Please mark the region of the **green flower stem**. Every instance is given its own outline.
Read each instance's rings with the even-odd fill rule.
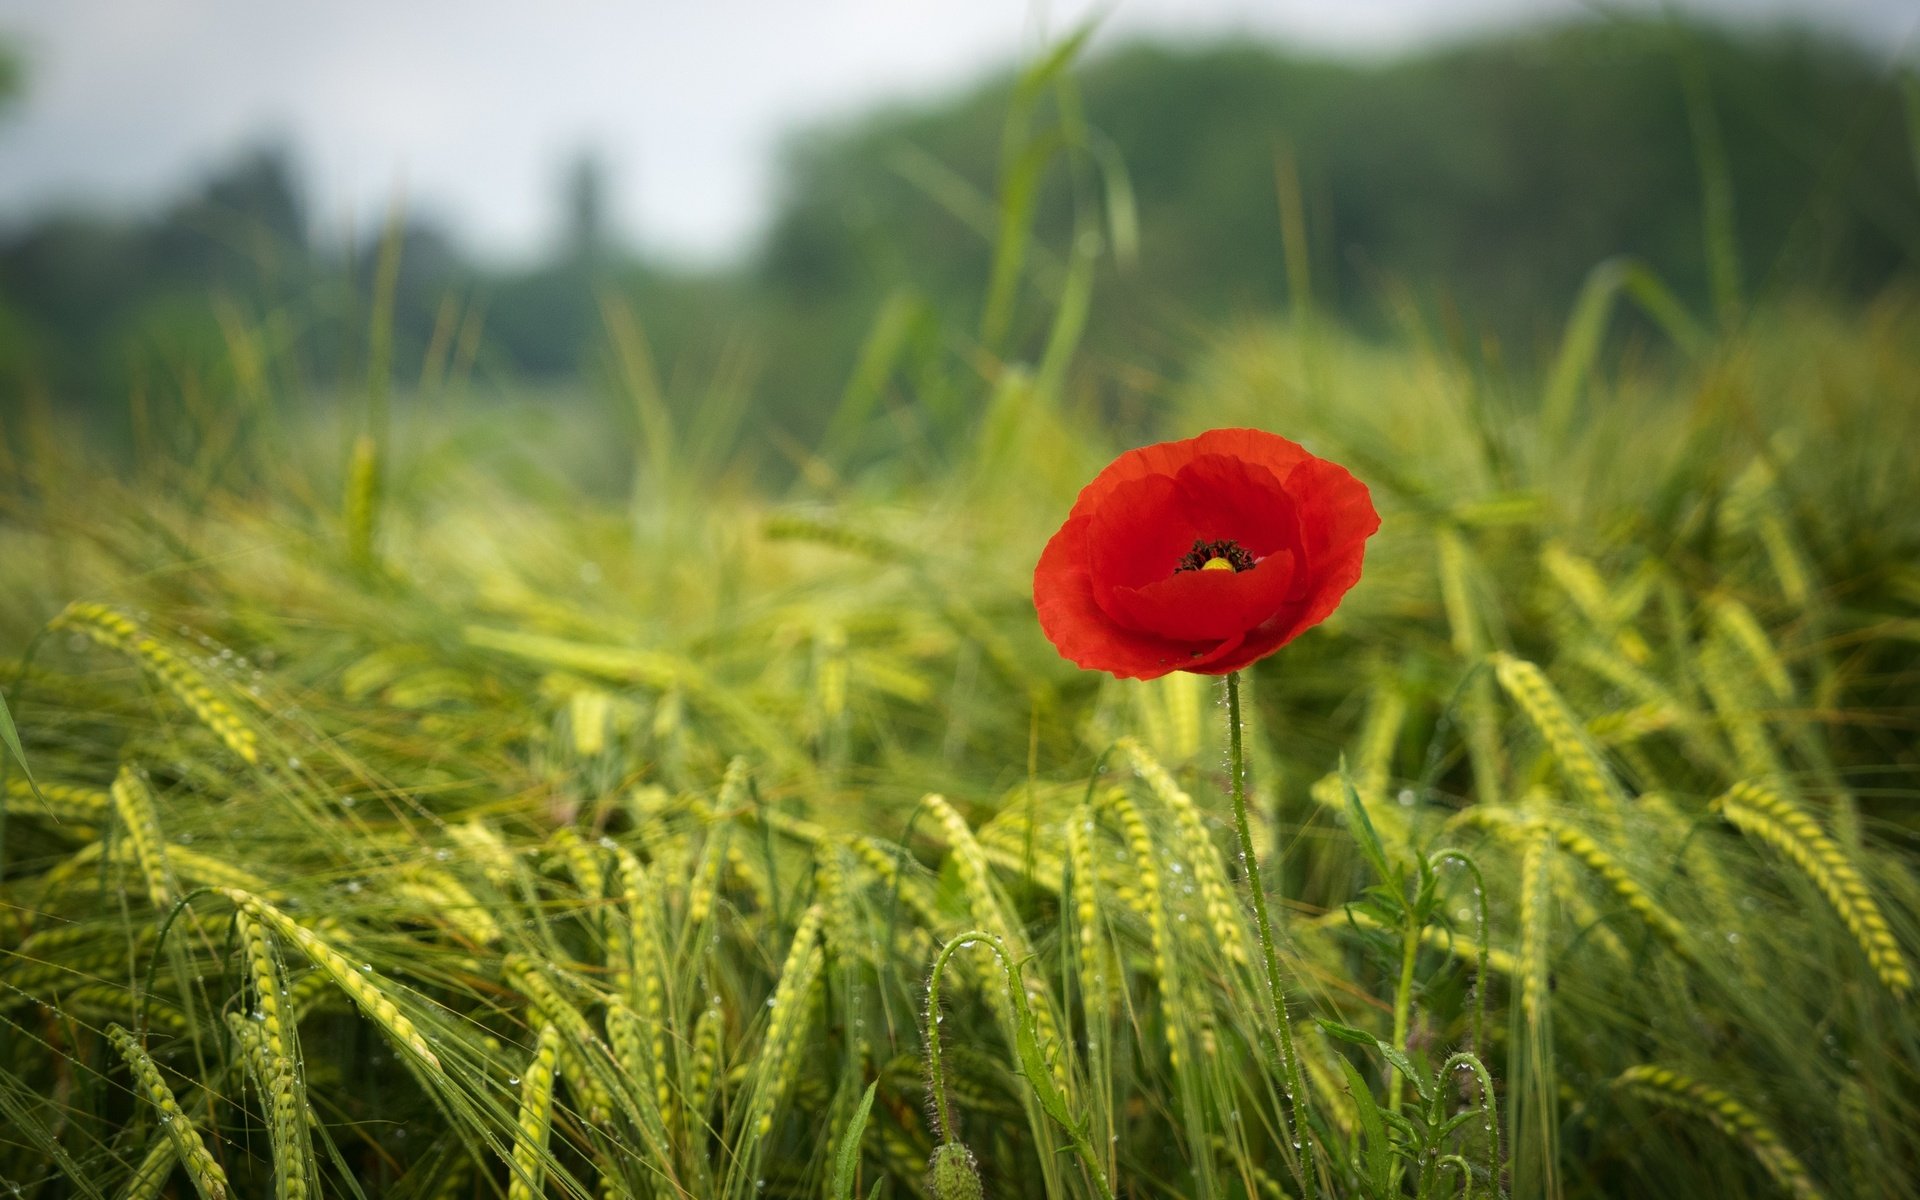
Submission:
[[[1410,907],[1406,915],[1406,926],[1403,936],[1401,967],[1395,993],[1394,1016],[1392,1043],[1396,1049],[1406,1051],[1410,1025],[1412,991],[1421,930],[1414,912]],[[1397,1113],[1400,1109],[1406,1081],[1389,1071],[1388,1111]]]
[[[1300,1150],[1299,1178],[1306,1200],[1313,1200],[1318,1191],[1307,1090],[1301,1072],[1288,1017],[1267,904],[1247,815],[1239,671],[1227,674],[1231,792],[1236,828],[1244,868],[1252,896],[1263,955],[1272,1022],[1278,1031],[1282,1067],[1296,1146]]]
[[[1481,1059],[1475,1053],[1459,1052],[1449,1057],[1440,1070],[1438,1078],[1443,1085],[1459,1070],[1471,1071],[1477,1080],[1480,1091],[1480,1105],[1485,1116],[1484,1127],[1486,1153],[1485,1171],[1491,1194],[1498,1197],[1501,1159],[1500,1136],[1500,1119],[1491,1076]],[[1467,1198],[1471,1200],[1474,1190],[1472,1174],[1463,1157],[1459,1162],[1459,1169],[1466,1184]]]

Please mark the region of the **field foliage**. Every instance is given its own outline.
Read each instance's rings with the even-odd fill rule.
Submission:
[[[609,303],[606,340],[630,423],[566,404],[487,402],[442,385],[388,406],[376,323],[374,404],[322,418],[254,388],[263,340],[232,330],[234,396],[154,409],[136,461],[107,460],[48,418],[9,429],[0,539],[0,636],[12,724],[0,834],[0,1176],[21,1196],[761,1197],[1910,1196],[1920,1173],[1920,877],[1914,870],[1920,622],[1920,299],[1895,287],[1859,308],[1785,297],[1690,317],[1640,265],[1596,268],[1556,358],[1535,377],[1409,312],[1391,340],[1358,341],[1312,313],[1210,330],[1183,381],[1146,389],[1152,412],[1117,435],[1113,399],[1074,384],[1088,273],[1032,276],[1010,206],[981,328],[950,326],[945,413],[890,406],[884,318],[821,446],[780,446],[799,482],[775,492],[751,468],[769,452],[723,385],[688,394],[657,380],[642,330]],[[1221,684],[1191,675],[1130,684],[1074,671],[1040,637],[1029,598],[1031,564],[1080,486],[1126,440],[1243,423],[1278,431],[1355,470],[1384,514],[1363,579],[1338,614],[1243,680],[1254,839],[1276,924],[1288,1019],[1279,1044],[1229,808]],[[1027,367],[993,345],[994,303],[1043,311],[1049,332]]]

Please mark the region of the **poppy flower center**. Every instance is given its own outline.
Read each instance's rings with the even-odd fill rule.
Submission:
[[[1191,548],[1181,559],[1175,573],[1193,570],[1215,570],[1228,569],[1238,572],[1252,569],[1256,564],[1252,555],[1237,542],[1230,539],[1213,540],[1196,539]]]

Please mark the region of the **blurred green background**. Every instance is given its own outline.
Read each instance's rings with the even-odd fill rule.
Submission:
[[[424,212],[403,211],[348,244],[319,239],[296,151],[270,142],[237,151],[170,202],[141,212],[70,206],[18,215],[0,227],[0,420],[16,431],[31,407],[122,446],[176,405],[205,405],[249,385],[322,407],[378,370],[403,394],[449,388],[619,415],[608,317],[643,331],[673,410],[720,405],[754,416],[755,469],[779,475],[850,404],[899,419],[865,423],[848,452],[879,459],[910,437],[940,446],[966,430],[953,359],[1039,360],[1075,254],[1093,256],[1084,347],[1066,393],[1122,429],[1150,430],[1153,408],[1221,329],[1287,312],[1336,319],[1368,337],[1428,336],[1454,342],[1494,370],[1527,374],[1557,342],[1576,292],[1596,265],[1624,255],[1645,262],[1688,310],[1731,316],[1745,304],[1808,294],[1854,303],[1900,283],[1920,258],[1911,84],[1859,44],[1805,31],[1730,31],[1653,19],[1605,19],[1495,34],[1384,58],[1311,57],[1252,40],[1102,43],[1063,86],[1023,96],[1011,67],[964,89],[799,130],[786,140],[773,215],[751,251],[719,266],[678,268],[630,250],[608,226],[609,172],[585,152],[555,180],[557,241],[543,260],[501,267]],[[1021,278],[994,282],[993,252],[1016,222]],[[35,78],[14,53],[0,80],[16,106]],[[233,378],[239,329],[255,339],[253,384]],[[1615,348],[1640,346],[1631,317],[1615,333]]]

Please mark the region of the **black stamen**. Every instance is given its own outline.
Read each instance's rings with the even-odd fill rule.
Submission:
[[[1249,570],[1256,565],[1253,556],[1235,541],[1228,539],[1211,541],[1196,539],[1188,553],[1180,561],[1175,572],[1203,569],[1209,561],[1217,558],[1226,560],[1235,572]]]

